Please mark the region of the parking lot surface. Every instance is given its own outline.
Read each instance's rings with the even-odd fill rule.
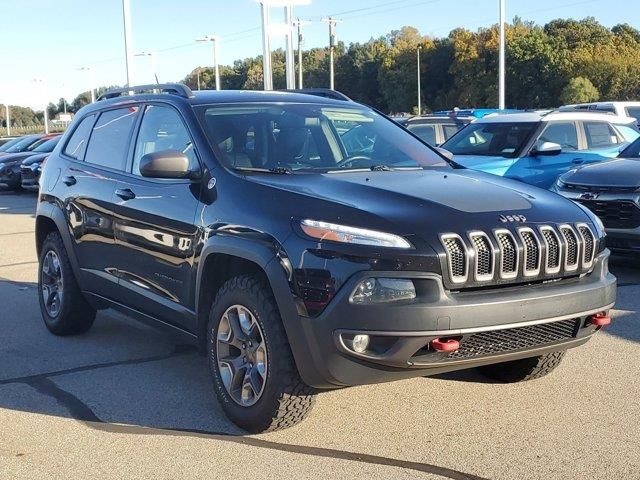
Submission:
[[[507,385],[490,383],[472,371],[341,390],[320,395],[310,418],[292,429],[249,437],[226,420],[214,396],[204,359],[193,349],[160,332],[109,311],[99,313],[94,329],[80,337],[60,338],[48,334],[41,320],[37,298],[37,262],[33,238],[35,194],[0,194],[0,479],[61,478],[259,478],[474,479],[605,479],[640,479],[640,263],[627,258],[615,258],[612,267],[619,280],[619,294],[613,324],[583,347],[570,351],[562,365],[550,376],[528,383]]]

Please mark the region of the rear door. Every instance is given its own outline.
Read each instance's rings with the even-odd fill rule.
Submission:
[[[200,193],[201,183],[188,180],[156,179],[141,177],[139,169],[140,160],[145,154],[166,150],[177,150],[183,152],[189,157],[193,171],[200,168],[192,138],[179,112],[171,106],[163,104],[150,104],[145,107],[139,129],[133,145],[133,160],[128,168],[129,174],[118,182],[115,192],[114,203],[115,216],[114,233],[118,252],[114,259],[120,281],[120,293],[122,302],[145,314],[190,331],[195,331],[195,285],[194,252],[200,230],[195,226]]]
[[[579,126],[577,121],[549,121],[539,136],[535,144],[546,142],[559,144],[562,148],[562,152],[557,155],[540,155],[534,156],[529,154],[518,162],[526,169],[521,172],[526,182],[543,188],[549,188],[561,174],[576,166],[577,163],[582,163],[579,138]]]
[[[80,122],[62,151],[62,155],[69,160],[57,186],[60,197],[65,199],[65,212],[69,228],[72,233],[76,253],[81,271],[79,282],[85,289],[112,299],[117,293],[118,280],[115,267],[112,199],[116,185],[126,166],[131,135],[139,110],[137,106],[130,107],[107,110],[97,115],[88,116]]]

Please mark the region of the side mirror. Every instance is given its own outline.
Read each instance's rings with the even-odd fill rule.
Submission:
[[[542,141],[544,142],[538,142],[538,144],[531,150],[530,154],[534,156],[551,156],[560,154],[562,152],[562,148],[559,144],[552,142],[548,142]]]
[[[437,152],[449,160],[452,161],[454,160],[454,156],[449,150],[439,147],[433,147]]]
[[[139,168],[142,177],[173,179],[187,179],[193,177],[193,173],[189,168],[189,158],[183,153],[176,150],[164,150],[147,154],[142,157],[140,161]]]

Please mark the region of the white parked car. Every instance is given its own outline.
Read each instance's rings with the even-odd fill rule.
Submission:
[[[618,116],[634,118],[640,127],[640,101],[610,101],[608,102],[597,102],[568,105],[560,107],[560,111],[591,110],[613,113]]]

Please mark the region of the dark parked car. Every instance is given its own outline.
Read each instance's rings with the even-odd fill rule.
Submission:
[[[0,158],[0,186],[18,191],[22,186],[21,165],[24,160],[34,155],[45,154],[51,153],[60,139],[60,134],[58,134],[44,136],[32,145],[33,147],[19,153],[8,153]]]
[[[423,116],[412,117],[400,123],[407,129],[432,146],[436,146],[442,144],[451,137],[459,130],[473,121],[476,117],[470,116],[430,115],[421,115]]]
[[[595,213],[602,221],[607,233],[607,245],[614,251],[634,253],[640,252],[640,139],[638,139],[620,153],[619,158],[605,162],[574,169],[561,176],[554,186],[554,190],[564,196],[582,204]]]
[[[43,136],[43,134],[34,134],[32,135],[27,135],[19,137],[8,142],[1,146],[0,147],[0,157],[9,154],[14,153],[18,153],[26,151],[35,143],[39,141]]]
[[[113,308],[168,329],[200,345],[206,354],[215,391],[225,412],[238,425],[252,432],[288,427],[300,421],[311,408],[316,390],[395,380],[475,367],[501,381],[521,381],[543,376],[559,365],[566,349],[581,345],[610,320],[608,312],[615,302],[616,280],[609,272],[601,225],[589,210],[548,191],[456,166],[391,120],[358,103],[293,93],[237,91],[191,91],[181,84],[132,87],[108,93],[101,100],[82,109],[43,168],[36,220],[40,307],[46,327],[57,336],[89,331],[98,309]],[[344,143],[336,126],[363,131]],[[371,140],[363,146],[356,138]],[[164,93],[141,93],[155,89]]]
[[[49,153],[38,153],[40,154],[35,154],[27,158],[22,162],[20,167],[21,173],[21,180],[22,188],[31,190],[39,188],[39,180],[42,167],[49,155]]]
[[[0,148],[9,142],[16,139],[17,138],[9,137],[3,137],[1,138],[0,139]]]

